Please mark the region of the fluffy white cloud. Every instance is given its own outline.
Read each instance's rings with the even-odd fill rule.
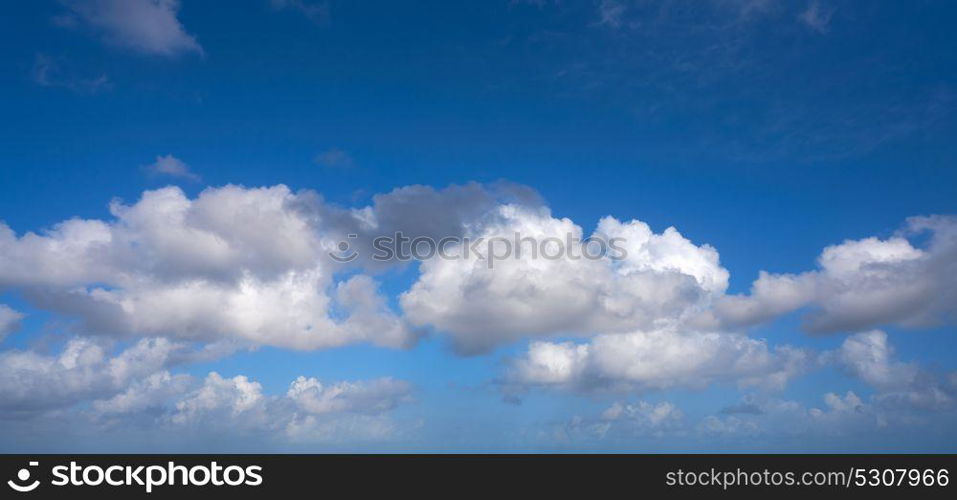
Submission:
[[[21,321],[25,316],[5,305],[0,304],[0,342],[9,334],[19,329]]]
[[[317,213],[305,207],[306,194],[293,194],[284,186],[256,189],[228,186],[204,191],[192,201],[178,187],[146,192],[138,202],[128,206],[115,201],[110,208],[115,221],[69,220],[42,234],[28,233],[20,237],[0,223],[0,286],[17,286],[39,307],[81,319],[84,332],[147,336],[162,336],[209,341],[226,338],[299,349],[315,349],[363,341],[395,347],[406,346],[415,339],[402,320],[390,311],[370,277],[358,275],[345,282],[335,283],[328,253],[338,237],[323,232]]]
[[[619,332],[677,324],[708,305],[713,296],[722,294],[727,286],[728,274],[718,263],[718,253],[709,246],[695,246],[672,228],[657,235],[642,221],[621,222],[609,217],[601,221],[594,236],[607,243],[607,253],[599,258],[584,257],[584,252],[597,257],[601,244],[584,242],[581,228],[568,219],[553,218],[547,208],[507,204],[470,225],[466,234],[472,242],[481,241],[480,252],[470,251],[470,244],[449,246],[453,259],[432,259],[422,263],[420,279],[401,298],[402,309],[412,323],[431,326],[450,334],[460,352],[475,353],[527,336],[546,336],[565,333],[590,335],[605,332]],[[512,253],[507,257],[493,261],[489,251],[504,255],[508,244]],[[489,246],[497,237],[502,245]]]
[[[58,356],[19,351],[0,351],[0,408],[12,415],[66,409],[93,399],[89,412],[102,422],[134,418],[199,429],[227,422],[246,433],[308,437],[354,432],[385,435],[394,430],[384,414],[408,400],[408,385],[392,380],[328,383],[298,378],[284,395],[266,395],[253,379],[212,375],[203,382],[169,372],[169,366],[230,346],[269,345],[297,349],[320,349],[360,342],[392,347],[410,346],[422,326],[450,336],[459,353],[476,354],[510,342],[531,338],[527,353],[510,362],[502,382],[508,397],[538,387],[588,391],[645,391],[703,387],[718,383],[777,390],[822,360],[807,350],[772,345],[734,330],[810,305],[818,310],[809,322],[813,330],[831,331],[884,323],[918,326],[947,322],[953,317],[957,231],[955,218],[912,218],[903,234],[884,240],[869,238],[825,248],[817,271],[791,275],[762,274],[748,296],[725,296],[729,278],[714,248],[693,243],[671,227],[657,234],[644,222],[602,218],[592,236],[617,246],[596,257],[579,224],[552,216],[533,194],[520,187],[467,185],[438,190],[414,185],[374,197],[369,207],[343,208],[328,204],[316,193],[278,186],[252,189],[236,186],[206,189],[193,199],[174,187],[145,192],[135,203],[112,202],[110,220],[67,220],[44,232],[19,235],[0,223],[0,288],[13,289],[35,306],[76,321],[72,326],[99,340],[75,339]],[[955,393],[953,379],[935,377],[915,365],[896,361],[883,332],[857,334],[823,358],[874,387],[878,393],[860,406],[884,417],[891,407],[951,408]],[[335,273],[402,265],[396,257],[383,263],[371,259],[373,237],[401,232],[407,237],[452,237],[518,242],[522,252],[490,262],[461,244],[446,248],[457,258],[422,261],[417,280],[399,301],[405,316],[396,315],[372,278],[360,273],[340,280]],[[655,432],[659,406],[612,407],[594,428],[631,426]],[[346,240],[361,253],[356,261],[342,266],[329,256]],[[105,345],[117,337],[134,344],[110,359]],[[540,255],[545,241],[550,250],[561,244],[564,253],[557,259]],[[926,245],[916,246],[905,236],[930,231]],[[15,321],[0,308],[0,333]],[[555,341],[561,335],[589,337],[584,341]],[[211,343],[201,355],[189,342]],[[836,412],[836,399],[822,414]],[[734,425],[726,414],[716,421]]]
[[[293,193],[284,186],[251,189],[235,186],[207,189],[192,200],[176,187],[145,192],[135,204],[111,203],[112,220],[67,220],[42,233],[17,234],[0,223],[0,286],[19,288],[31,302],[45,309],[79,319],[84,332],[206,340],[233,338],[252,343],[312,350],[363,341],[393,347],[408,346],[416,337],[405,321],[449,335],[459,353],[475,354],[527,337],[606,334],[656,330],[715,331],[755,324],[802,307],[817,309],[807,324],[814,331],[856,330],[882,323],[920,326],[953,320],[955,293],[952,277],[957,260],[957,224],[952,217],[912,218],[902,235],[885,240],[870,238],[826,248],[819,260],[822,270],[792,275],[761,274],[748,296],[726,296],[729,277],[713,247],[694,244],[671,227],[656,234],[644,222],[602,218],[591,238],[616,244],[594,259],[596,247],[572,220],[555,218],[528,189],[510,185],[486,186],[471,184],[439,190],[413,185],[374,197],[372,205],[348,210],[330,204],[311,191]],[[346,282],[336,283],[334,272],[347,269],[379,269],[401,263],[397,257],[377,262],[372,239],[398,233],[410,238],[466,237],[474,241],[510,241],[512,255],[489,262],[487,244],[470,253],[468,242],[445,247],[455,258],[432,258],[422,263],[417,281],[399,298],[405,317],[394,314],[369,278],[359,275]],[[344,266],[331,258],[344,240],[359,251],[360,258]],[[916,248],[904,236],[924,231],[933,234],[925,248]],[[565,252],[555,259],[536,255],[560,247]]]
[[[285,395],[268,395],[263,393],[261,384],[242,375],[227,378],[212,371],[199,385],[194,384],[187,391],[172,388],[179,380],[166,376],[145,382],[152,384],[130,405],[127,395],[123,394],[93,406],[100,411],[115,410],[118,406],[131,413],[141,412],[146,406],[139,401],[151,401],[154,424],[168,430],[187,429],[205,435],[229,435],[242,434],[274,440],[295,442],[332,441],[347,439],[386,439],[400,428],[387,414],[400,405],[411,401],[412,388],[407,382],[386,378],[363,381],[352,381],[324,384],[314,378],[300,377],[293,381]]]
[[[164,370],[152,374],[131,384],[123,391],[107,399],[99,399],[92,402],[92,407],[97,417],[102,419],[117,415],[123,415],[146,412],[163,408],[165,402],[188,391],[193,381],[191,376],[183,374],[174,375]]]
[[[331,289],[332,295],[326,294],[327,280],[319,271],[296,273],[291,272],[274,280],[262,280],[245,275],[236,284],[199,280],[116,290],[96,288],[85,291],[71,291],[64,295],[46,295],[39,299],[41,304],[62,310],[66,307],[83,317],[88,331],[127,333],[207,341],[229,338],[260,344],[307,350],[335,347],[350,343],[367,342],[390,347],[405,347],[414,340],[412,333],[387,307],[383,298],[378,295],[374,281],[365,276],[355,276]],[[333,318],[333,306],[346,317]]]
[[[163,339],[143,339],[113,357],[109,356],[105,348],[89,339],[79,338],[68,341],[61,352],[56,355],[44,355],[29,351],[9,350],[0,352],[0,416],[27,414],[69,407],[80,401],[114,393],[123,389],[135,379],[153,374],[169,364],[176,362],[178,357],[188,356],[186,346]]]
[[[884,240],[873,238],[851,241],[825,248],[818,260],[820,269],[799,274],[771,274],[763,271],[747,296],[726,296],[715,302],[715,313],[722,323],[733,325],[753,325],[804,307],[810,307],[814,310],[808,317],[804,327],[813,332],[858,331],[885,324],[907,327],[923,327],[955,322],[957,307],[957,257],[957,217],[932,216],[910,218],[900,235]],[[919,235],[929,232],[930,236],[925,248],[916,247],[905,237]]]
[[[190,423],[207,420],[213,421],[222,417],[233,418],[242,414],[262,413],[262,417],[273,423],[285,423],[284,418],[293,418],[296,414],[311,415],[350,413],[375,415],[390,411],[402,403],[410,401],[411,387],[407,382],[387,378],[353,382],[339,382],[326,385],[314,378],[299,377],[291,383],[285,396],[263,396],[261,385],[245,376],[225,378],[214,372],[209,374],[201,386],[181,397],[175,404],[172,421],[176,423]],[[266,411],[286,405],[281,412]]]
[[[315,378],[307,378],[300,376],[291,385],[286,396],[295,402],[298,408],[310,414],[319,414],[340,412],[379,413],[391,410],[409,398],[410,385],[403,381],[386,378],[363,382],[341,382],[325,386]]]
[[[40,234],[28,233],[18,237],[9,227],[0,224],[0,286],[17,287],[39,307],[79,319],[84,332],[207,340],[226,338],[300,349],[331,347],[353,342],[369,342],[389,346],[406,346],[416,338],[402,319],[391,312],[371,280],[361,275],[337,284],[330,252],[351,233],[362,256],[355,265],[373,267],[396,265],[398,258],[381,263],[370,259],[373,237],[401,233],[409,238],[457,236],[490,237],[515,235],[538,240],[572,237],[571,254],[561,259],[531,258],[531,254],[497,263],[492,269],[479,259],[433,259],[422,264],[422,277],[400,300],[410,320],[451,334],[462,352],[478,352],[527,335],[553,335],[560,332],[588,334],[670,325],[696,315],[727,287],[728,274],[718,263],[717,252],[706,246],[695,246],[672,228],[657,235],[639,221],[623,223],[611,218],[602,220],[594,236],[620,240],[627,257],[622,260],[569,258],[583,253],[581,228],[566,219],[554,219],[528,189],[506,184],[487,186],[471,184],[439,190],[414,185],[375,197],[371,206],[347,210],[327,204],[313,192],[292,193],[286,186],[252,189],[235,186],[208,189],[192,200],[176,187],[145,192],[135,204],[111,203],[112,220],[67,220]]]
[[[363,341],[393,347],[407,347],[417,337],[377,292],[375,282],[360,274],[343,283],[335,281],[334,272],[361,267],[379,269],[402,263],[396,258],[382,262],[371,259],[373,237],[401,233],[410,238],[422,236],[438,239],[462,234],[470,221],[479,219],[505,200],[534,204],[537,198],[528,189],[506,184],[487,186],[471,184],[438,190],[423,186],[410,186],[375,196],[372,205],[350,210],[325,203],[317,193],[306,191],[294,193],[284,186],[251,189],[235,186],[206,189],[192,200],[176,187],[147,191],[133,204],[111,203],[112,220],[67,220],[40,234],[31,232],[19,236],[0,222],[0,287],[18,288],[35,306],[79,320],[81,333],[171,337],[209,341],[224,338],[301,349],[316,349]],[[353,244],[362,257],[353,264],[336,263],[330,256],[344,240]]]
[[[202,385],[175,402],[175,411],[171,416],[172,422],[183,425],[200,423],[207,424],[214,422],[224,423],[228,421],[240,423],[245,426],[268,425],[271,421],[264,404],[265,400],[261,385],[242,375],[227,379],[212,371],[206,378]]]
[[[173,374],[168,369],[179,364],[206,360],[218,353],[160,339],[144,339],[111,355],[110,349],[90,339],[76,338],[67,342],[57,355],[11,350],[0,352],[0,422],[66,421],[79,432],[99,433],[108,430],[133,430],[140,427],[150,428],[155,435],[195,432],[197,436],[220,436],[251,435],[265,442],[286,443],[359,439],[387,439],[408,426],[398,424],[388,415],[392,410],[411,401],[412,387],[407,382],[390,378],[323,383],[314,378],[298,377],[284,395],[264,395],[261,384],[242,375],[226,378],[212,371],[203,381],[186,374]]]
[[[691,332],[666,329],[656,331],[601,335],[584,344],[540,342],[533,342],[524,356],[512,362],[506,381],[506,390],[531,386],[549,386],[582,390],[611,389],[644,391],[677,387],[702,388],[714,382],[733,382],[743,386],[757,386],[770,389],[780,389],[793,377],[803,372],[816,361],[809,352],[786,346],[770,349],[764,341],[738,334],[709,332]]]
[[[234,277],[248,270],[261,275],[292,269],[305,269],[315,266],[321,251],[319,239],[310,229],[309,222],[289,207],[296,197],[284,186],[256,189],[227,186],[222,188],[205,190],[196,200],[189,200],[180,189],[171,187],[145,193],[137,203],[128,206],[116,201],[109,208],[116,221],[73,219],[63,222],[41,235],[28,233],[19,238],[7,227],[0,225],[0,249],[5,258],[0,263],[0,283],[7,285],[38,285],[77,286],[99,281],[114,286],[134,285],[146,279],[169,280],[181,277],[222,278]]]
[[[97,32],[106,43],[146,54],[170,57],[184,53],[204,53],[194,36],[188,33],[177,17],[180,7],[180,0],[63,0],[64,4],[70,12],[56,19],[60,24],[69,26],[82,23]]]

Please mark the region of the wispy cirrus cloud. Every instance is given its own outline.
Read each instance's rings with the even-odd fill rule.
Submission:
[[[798,15],[798,18],[811,29],[820,33],[824,34],[828,32],[830,23],[834,13],[835,8],[824,6],[819,0],[814,0],[808,4],[807,8]]]
[[[54,58],[44,54],[37,54],[31,72],[31,76],[34,82],[42,87],[61,88],[82,94],[94,94],[112,89],[113,85],[108,76],[104,73],[94,77],[83,77],[64,71],[58,61]]]
[[[201,178],[198,174],[194,173],[186,163],[170,154],[158,156],[155,162],[144,167],[145,171],[152,175],[173,177],[196,182],[200,182]]]
[[[268,0],[273,9],[280,10],[289,10],[298,12],[305,16],[309,20],[318,24],[324,24],[329,22],[331,9],[329,1],[290,0]]]
[[[349,169],[356,166],[356,162],[349,152],[336,148],[330,148],[316,155],[314,159],[314,164],[324,167],[339,169]]]
[[[107,44],[147,55],[170,57],[191,53],[202,55],[204,51],[193,34],[188,33],[178,17],[180,6],[179,0],[62,0],[67,12],[57,17],[56,22],[62,26],[77,26],[91,30]]]

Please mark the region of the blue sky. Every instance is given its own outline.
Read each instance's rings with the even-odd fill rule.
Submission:
[[[15,423],[0,434],[0,447],[8,451],[295,450],[555,451],[953,450],[957,371],[954,228],[957,209],[957,121],[957,38],[953,33],[954,6],[946,2],[598,1],[369,2],[253,0],[221,4],[203,0],[80,0],[18,3],[2,22],[4,157],[0,162],[0,218],[13,234],[0,251],[0,302],[15,316],[2,339],[1,417]],[[656,235],[673,226],[689,244],[674,263],[640,262],[697,280],[703,299],[687,306],[711,319],[678,320],[659,310],[648,312],[696,349],[705,329],[739,349],[741,337],[763,343],[775,363],[789,364],[776,347],[787,345],[806,354],[781,387],[757,387],[736,366],[708,365],[705,374],[667,366],[654,384],[633,374],[646,370],[639,361],[624,376],[598,361],[586,361],[589,379],[545,383],[528,372],[536,342],[597,347],[600,338],[626,334],[651,343],[649,326],[636,321],[602,331],[607,318],[573,319],[568,330],[521,329],[553,315],[527,297],[467,296],[443,317],[426,306],[446,296],[443,286],[469,291],[452,279],[423,288],[421,303],[401,298],[428,275],[416,264],[322,268],[322,298],[351,277],[371,278],[387,312],[375,317],[408,327],[409,342],[395,346],[364,331],[341,346],[297,345],[267,324],[217,355],[197,356],[203,346],[228,344],[234,336],[197,320],[183,327],[138,314],[107,333],[90,302],[72,302],[64,296],[101,289],[150,304],[170,299],[147,295],[176,280],[211,280],[204,258],[141,236],[173,223],[159,219],[127,219],[110,210],[111,199],[133,208],[145,193],[176,185],[196,205],[208,193],[232,185],[255,206],[253,188],[288,185],[285,204],[313,204],[322,241],[337,241],[330,214],[380,206],[378,217],[398,216],[394,228],[428,226],[431,214],[453,213],[463,200],[447,187],[472,184],[471,196],[490,198],[479,209],[498,213],[500,191],[535,191],[555,221],[568,218],[588,236],[604,217],[645,222]],[[286,408],[290,383],[301,375],[323,382],[319,395],[344,404],[316,411],[298,400],[290,422],[318,425],[309,439],[240,411],[200,404],[248,423],[212,429],[212,416],[183,410],[213,390],[208,373],[219,373],[235,393],[237,375],[259,383],[262,401]],[[180,362],[166,362],[129,379],[96,382],[110,361],[92,361],[74,392],[30,401],[23,379],[47,386],[81,378],[62,358],[72,340],[112,357],[144,338],[188,343]],[[204,228],[237,245],[234,271],[264,277],[282,263],[302,263],[269,234],[270,223],[251,236],[239,224]],[[106,252],[45,231],[73,218],[103,221],[151,266],[107,261]],[[145,389],[137,383],[161,373],[183,383],[134,409],[104,417],[102,402]],[[475,311],[461,309],[484,300],[482,311],[523,304],[545,317],[479,316],[489,331],[476,333]],[[835,251],[855,259],[855,274],[823,270],[817,260],[826,247],[851,242]],[[801,286],[765,296],[750,290],[763,270],[773,287],[793,286],[772,278],[806,273]],[[516,330],[484,352],[461,354],[455,343]],[[79,267],[110,269],[79,278],[50,277],[75,256]],[[411,185],[431,186],[438,202],[416,210],[428,195],[402,197],[392,190]],[[583,284],[642,303],[624,282]],[[66,420],[77,427],[70,439],[51,439],[45,430]],[[721,257],[700,274],[683,265],[706,258],[705,244]],[[169,439],[185,420],[204,439]],[[724,289],[703,284],[719,268],[729,273]],[[521,289],[521,273],[487,277]],[[45,236],[39,247],[27,247],[29,231]],[[836,327],[808,328],[808,314]],[[786,294],[803,295],[792,307],[781,302]],[[939,216],[929,223],[907,221],[913,216]],[[634,354],[653,367],[657,354]],[[573,280],[542,286],[567,290]],[[575,309],[555,298],[548,307]],[[167,249],[183,258],[155,257]]]

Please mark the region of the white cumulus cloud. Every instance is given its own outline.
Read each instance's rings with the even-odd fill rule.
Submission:
[[[797,274],[775,274],[763,272],[753,285],[750,294],[724,297],[715,303],[715,313],[724,323],[732,325],[750,325],[760,323],[801,308],[810,308],[811,312],[806,318],[805,327],[812,332],[860,331],[883,325],[895,325],[914,328],[954,323],[957,318],[957,239],[957,218],[941,216],[910,218],[900,235],[886,239],[870,238],[849,241],[825,248],[818,260],[820,269]],[[917,247],[906,237],[930,234],[924,247]]]
[[[817,361],[812,354],[804,350],[786,346],[770,348],[765,341],[731,333],[680,331],[670,329],[652,331],[601,335],[584,344],[533,341],[524,356],[512,361],[506,379],[506,391],[531,386],[565,388],[577,390],[613,390],[646,391],[682,387],[701,388],[716,382],[727,382],[770,389],[780,389],[792,378],[804,372]]]
[[[78,338],[67,342],[60,353],[55,355],[40,354],[32,351],[10,350],[0,352],[0,415],[30,414],[55,409],[68,408],[80,401],[112,394],[123,389],[134,380],[154,373],[175,362],[177,356],[185,356],[186,346],[163,339],[143,339],[112,357],[104,347],[90,339]]]
[[[334,441],[348,439],[386,439],[401,427],[387,414],[399,405],[411,401],[412,386],[406,382],[387,378],[364,381],[346,381],[324,384],[314,378],[299,377],[291,383],[285,395],[264,395],[261,384],[242,375],[228,378],[212,372],[197,386],[168,400],[166,410],[156,417],[156,424],[168,429],[184,428],[206,434],[234,435],[238,433],[281,441]]]
[[[135,204],[112,203],[113,220],[68,220],[41,234],[29,233],[19,236],[0,223],[0,286],[18,286],[36,306],[70,317],[78,318],[85,333],[131,336],[162,336],[213,342],[225,338],[298,349],[317,349],[361,341],[402,348],[415,339],[401,318],[391,312],[372,279],[359,274],[341,283],[334,279],[328,252],[338,237],[324,234],[315,214],[301,207],[304,195],[293,194],[284,186],[256,189],[229,186],[204,190],[196,199],[189,199],[178,187],[149,191]]]
[[[470,252],[469,244],[449,247],[458,259],[433,259],[423,262],[419,279],[401,298],[402,307],[409,320],[418,325],[430,325],[452,336],[456,348],[463,353],[477,353],[525,337],[549,336],[561,333],[587,335],[673,325],[694,314],[727,288],[728,272],[719,265],[717,252],[711,247],[694,245],[671,227],[658,235],[641,221],[622,222],[610,217],[602,219],[595,234],[610,245],[614,237],[621,251],[613,257],[585,258],[583,252],[598,255],[601,247],[588,248],[581,228],[570,220],[554,218],[547,208],[506,204],[469,226],[466,236],[488,242],[497,237],[511,242],[511,255],[491,263],[487,245],[481,248],[484,253]],[[565,249],[559,258],[545,257],[557,255],[558,249]],[[506,247],[491,250],[503,254]]]

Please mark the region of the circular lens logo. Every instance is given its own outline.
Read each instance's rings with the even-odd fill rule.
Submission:
[[[341,263],[347,263],[352,261],[358,257],[358,253],[350,247],[349,241],[340,241],[336,247],[339,252],[330,252],[329,255],[334,261]],[[354,239],[359,236],[356,234],[349,234],[346,236],[350,239]]]
[[[30,470],[26,468],[21,468],[17,474],[17,481],[11,480],[7,481],[9,486],[16,491],[21,492],[30,492],[39,486],[40,482],[37,480],[29,484],[19,484],[28,482],[31,476]],[[30,467],[37,467],[39,462],[32,461],[28,463]]]

